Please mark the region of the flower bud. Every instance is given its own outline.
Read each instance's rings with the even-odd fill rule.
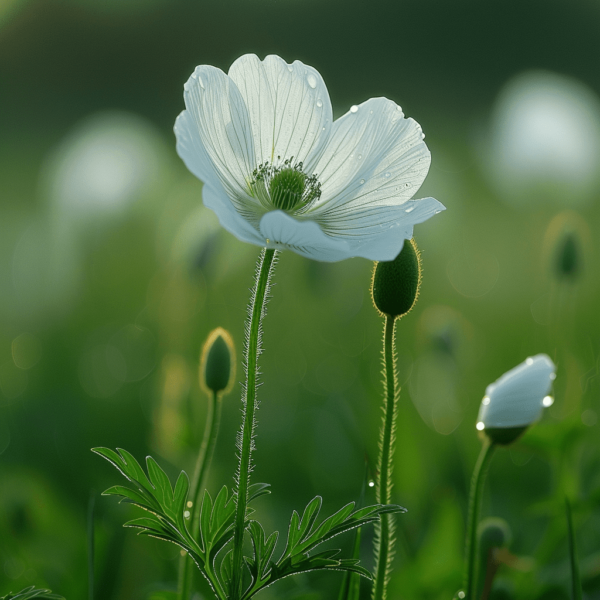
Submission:
[[[493,549],[507,547],[510,543],[512,537],[510,528],[507,522],[501,518],[491,517],[481,521],[478,527],[479,548],[482,561],[486,560],[489,551]]]
[[[494,442],[503,445],[510,444],[520,436],[529,426],[540,418],[543,408],[552,405],[553,399],[549,395],[555,375],[556,367],[550,358],[543,353],[530,358],[503,375],[495,382],[486,388],[486,394],[482,401],[476,427]]]
[[[571,281],[575,281],[580,275],[582,271],[582,251],[579,239],[577,235],[574,231],[568,231],[558,240],[555,252],[554,263],[554,270],[557,278]]]
[[[217,393],[229,391],[233,383],[235,375],[235,350],[232,338],[227,331],[219,327],[212,331],[209,335],[203,347],[200,364],[200,384],[203,390],[208,393],[211,392]]]
[[[372,279],[371,292],[374,305],[381,314],[394,318],[400,317],[408,313],[412,308],[418,296],[421,279],[421,266],[420,253],[413,239],[405,240],[402,250],[394,260],[377,262],[376,261]]]

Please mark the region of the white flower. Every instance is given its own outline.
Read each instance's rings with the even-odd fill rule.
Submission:
[[[537,354],[501,376],[497,381],[488,386],[480,407],[477,428],[481,430],[492,428],[515,428],[526,427],[539,419],[544,406],[550,406],[554,400],[549,395],[555,375],[556,367],[550,358],[545,354]]]
[[[445,208],[433,198],[410,200],[422,183],[429,169],[430,157],[421,128],[414,120],[405,118],[399,105],[385,98],[370,99],[333,122],[331,104],[325,84],[317,71],[299,61],[289,65],[278,56],[269,56],[262,62],[254,55],[244,55],[233,63],[227,75],[215,66],[198,66],[184,87],[185,110],[178,116],[175,126],[178,153],[192,173],[204,182],[203,203],[216,213],[222,226],[241,240],[269,248],[288,249],[317,260],[336,261],[355,256],[376,260],[392,260],[398,255],[405,239],[411,239],[414,226]]]

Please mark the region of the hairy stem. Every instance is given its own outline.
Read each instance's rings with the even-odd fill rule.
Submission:
[[[201,502],[207,473],[210,467],[219,430],[222,401],[220,395],[213,390],[209,397],[204,434],[196,462],[190,496],[192,505],[188,507],[191,513],[191,531],[194,536],[199,530],[199,522]],[[194,576],[196,568],[189,555],[185,554],[180,557],[179,570],[178,600],[189,600],[192,593]]]
[[[261,353],[262,323],[269,291],[272,270],[276,263],[275,250],[265,248],[261,253],[257,266],[255,284],[248,307],[249,319],[247,323],[244,351],[244,359],[246,378],[242,400],[243,406],[243,422],[237,441],[239,460],[236,476],[237,487],[234,538],[233,537],[232,578],[230,596],[232,600],[239,600],[242,596],[243,562],[243,544],[246,518],[249,482],[252,469],[251,455],[254,447],[255,414],[257,407],[256,395],[257,389],[257,367],[258,357]]]
[[[465,600],[475,600],[478,572],[478,551],[477,528],[478,527],[482,496],[486,473],[496,448],[495,444],[485,437],[472,477],[469,502],[466,544],[466,556],[467,562],[464,586],[465,590]]]
[[[383,352],[385,393],[383,410],[384,414],[380,436],[378,466],[378,474],[376,489],[376,501],[380,504],[390,504],[391,500],[393,461],[395,445],[395,437],[397,406],[399,391],[395,363],[395,342],[394,337],[395,317],[386,316],[384,328],[384,343]],[[384,514],[376,525],[375,546],[375,557],[376,563],[372,595],[373,600],[385,600],[387,593],[387,588],[394,552],[395,539],[394,514]]]

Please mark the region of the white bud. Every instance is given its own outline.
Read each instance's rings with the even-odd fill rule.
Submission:
[[[526,427],[539,419],[542,413],[543,407],[549,405],[547,398],[555,376],[556,367],[548,355],[539,354],[528,359],[503,375],[495,382],[486,388],[486,393],[481,405],[477,421],[484,424],[485,429],[496,428],[513,428]]]

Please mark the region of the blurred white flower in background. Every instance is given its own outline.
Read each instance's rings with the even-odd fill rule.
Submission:
[[[202,193],[204,204],[216,213],[222,226],[243,241],[275,249],[290,249],[299,254],[322,261],[337,261],[354,256],[378,260],[391,260],[399,253],[405,239],[411,239],[414,227],[445,208],[433,198],[411,200],[423,182],[429,169],[430,155],[420,126],[412,119],[406,119],[400,107],[390,100],[383,98],[370,99],[333,122],[331,102],[323,79],[316,70],[298,61],[290,65],[277,56],[269,56],[262,62],[254,55],[244,55],[234,62],[227,75],[219,69],[206,65],[198,66],[184,87],[185,109],[176,120],[177,151],[191,172],[204,182]]]
[[[478,430],[502,428],[515,428],[526,427],[540,418],[544,407],[550,406],[553,402],[553,398],[549,395],[555,375],[556,367],[550,358],[545,354],[539,354],[528,358],[522,363],[504,374],[495,382],[488,386],[480,407],[477,425]]]
[[[544,71],[533,71],[523,73],[510,80],[500,92],[493,111],[488,152],[484,153],[492,182],[504,200],[514,205],[523,206],[552,203],[562,206],[582,205],[591,200],[600,187],[600,103],[593,91],[580,82],[572,78]]]

